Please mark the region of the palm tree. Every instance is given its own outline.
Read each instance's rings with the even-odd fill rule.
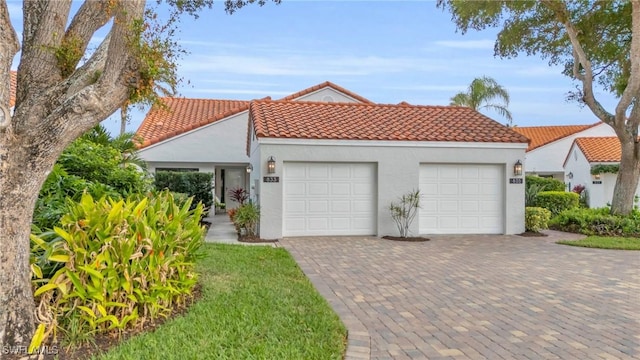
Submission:
[[[505,88],[500,85],[492,78],[484,76],[479,78],[474,79],[469,86],[466,92],[461,92],[452,97],[450,105],[459,106],[466,106],[478,111],[484,109],[492,110],[507,118],[507,126],[512,126],[513,121],[511,113],[507,108],[509,104],[509,95]],[[492,102],[495,100],[502,100],[499,103]]]

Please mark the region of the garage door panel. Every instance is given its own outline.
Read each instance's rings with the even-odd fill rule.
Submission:
[[[331,186],[331,194],[334,195],[349,195],[351,191],[351,184],[349,183],[332,183]]]
[[[298,182],[292,181],[287,187],[285,190],[285,196],[288,195],[304,195],[306,192],[306,188],[304,183],[300,183]]]
[[[283,236],[339,235],[371,235],[376,233],[376,198],[377,194],[375,165],[370,163],[295,163],[285,162],[283,177],[284,197]],[[292,180],[289,176],[291,168],[298,179]]]
[[[419,211],[419,228],[421,234],[454,233],[502,233],[504,228],[503,223],[504,216],[503,195],[505,181],[502,165],[451,164],[421,164],[420,169],[419,189],[422,195],[421,207]]]
[[[329,208],[329,205],[327,200],[309,200],[308,205],[309,203],[309,209],[307,210],[311,213],[320,213],[324,214],[328,212]]]
[[[304,201],[295,201],[289,200],[285,202],[285,206],[292,212],[305,212],[306,210],[306,202]]]
[[[320,165],[312,168],[307,168],[306,174],[308,174],[308,177],[303,180],[305,180],[310,179],[308,178],[319,180],[324,180],[329,179],[329,167],[325,165],[324,166]]]
[[[333,179],[350,179],[351,177],[351,173],[349,165],[342,165],[336,164],[331,166],[331,174]]]
[[[314,196],[314,195],[318,195],[325,196],[329,194],[329,186],[330,185],[325,182],[321,183],[317,182],[312,182],[314,183],[309,183],[307,184],[308,190],[308,194]]]

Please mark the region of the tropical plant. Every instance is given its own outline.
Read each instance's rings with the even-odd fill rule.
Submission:
[[[198,277],[193,268],[198,249],[204,242],[204,230],[199,222],[203,209],[201,205],[190,211],[190,199],[181,208],[176,204],[171,193],[163,192],[152,198],[113,200],[106,198],[95,200],[88,194],[84,194],[80,202],[69,205],[69,213],[62,218],[60,226],[51,231],[31,235],[31,258],[34,292],[37,301],[39,325],[31,345],[31,349],[39,347],[50,335],[54,337],[60,328],[64,334],[76,334],[78,328],[91,333],[119,332],[168,315],[176,304],[183,304],[190,295]]]
[[[506,89],[499,84],[492,78],[484,76],[473,80],[466,91],[458,93],[450,99],[450,105],[459,106],[466,106],[478,111],[483,110],[487,110],[494,111],[506,118],[509,126],[513,126],[513,120],[512,115],[508,109],[510,99],[509,94]]]
[[[234,216],[234,223],[237,229],[241,229],[241,235],[251,238],[256,236],[257,230],[257,226],[259,222],[260,218],[260,211],[258,206],[250,202],[242,205],[238,208]]]
[[[420,190],[414,190],[401,196],[398,202],[391,202],[389,209],[392,218],[396,224],[399,231],[400,237],[405,238],[409,236],[409,229],[420,207]]]
[[[245,202],[249,199],[249,195],[248,191],[243,188],[239,187],[235,188],[231,188],[233,189],[228,190],[229,198],[234,201],[239,203],[241,205],[245,204]]]

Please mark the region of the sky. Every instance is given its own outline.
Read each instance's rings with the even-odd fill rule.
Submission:
[[[523,55],[514,59],[495,58],[492,51],[497,30],[471,31],[464,35],[457,31],[448,12],[436,7],[436,1],[318,1],[283,0],[281,4],[268,3],[264,6],[250,5],[231,15],[225,14],[223,1],[217,1],[212,9],[203,10],[197,20],[184,15],[176,39],[188,53],[179,62],[179,75],[184,79],[178,96],[194,98],[249,100],[269,96],[276,99],[328,80],[377,103],[394,104],[404,101],[417,105],[448,105],[451,97],[466,88],[475,77],[491,76],[508,91],[511,97],[509,107],[516,126],[590,124],[599,120],[587,108],[566,100],[567,93],[575,88],[576,82],[563,75],[559,67],[550,67],[545,59]],[[21,1],[9,0],[9,11],[16,31],[21,32]],[[603,90],[597,90],[597,95],[605,107],[612,112],[617,99]],[[140,125],[145,112],[133,111],[128,131],[134,131]],[[102,122],[113,134],[119,130],[119,114]],[[503,124],[507,121],[495,112],[482,112]]]

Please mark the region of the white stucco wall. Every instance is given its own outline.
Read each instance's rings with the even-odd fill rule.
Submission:
[[[197,162],[220,163],[230,163],[245,164],[249,162],[246,152],[246,141],[248,121],[248,110],[244,112],[171,138],[138,151],[139,156],[150,164],[156,162]]]
[[[589,198],[589,208],[595,208],[603,207],[611,204],[612,199],[617,178],[617,174],[600,174],[600,180],[596,179],[591,173],[591,166],[599,164],[609,165],[613,163],[589,163],[581,150],[574,144],[570,150],[569,156],[565,164],[565,174],[572,173],[573,179],[567,179],[571,186],[570,190],[577,185],[584,185],[588,192]],[[636,196],[640,196],[640,184],[636,192]],[[600,184],[593,184],[594,181],[600,181]]]
[[[558,140],[533,150],[526,153],[526,165],[525,172],[529,174],[534,173],[541,175],[552,175],[559,180],[567,182],[569,180],[561,177],[564,172],[563,164],[570,148],[575,138],[584,137],[616,136],[612,127],[602,122],[601,124]]]
[[[377,164],[378,173],[377,214],[377,236],[388,235],[397,233],[395,224],[389,215],[387,208],[390,202],[410,191],[418,188],[419,180],[419,168],[421,163],[449,163],[502,164],[505,169],[505,188],[504,213],[506,217],[504,233],[509,234],[524,232],[524,184],[509,184],[508,178],[512,177],[513,165],[518,159],[523,159],[526,145],[522,144],[452,143],[429,143],[378,141],[293,140],[279,139],[259,139],[259,146],[253,143],[251,149],[251,159],[254,169],[251,179],[259,179],[266,174],[266,161],[272,155],[276,160],[276,176],[280,176],[280,183],[259,183],[259,192],[261,211],[260,232],[261,238],[282,238],[283,216],[283,163],[290,161],[319,162],[368,162]],[[418,233],[418,219],[412,223],[411,232]]]
[[[295,101],[306,101],[329,102],[343,102],[356,103],[361,102],[340,92],[334,89],[330,88],[323,88],[316,91],[297,98],[296,97]]]

